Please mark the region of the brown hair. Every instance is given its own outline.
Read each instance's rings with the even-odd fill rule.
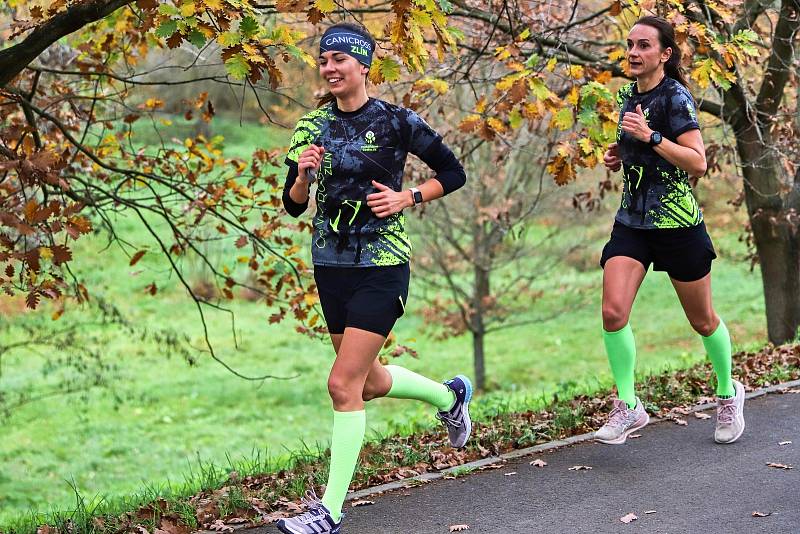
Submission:
[[[647,16],[639,19],[634,25],[645,25],[653,28],[657,30],[659,34],[659,40],[662,50],[668,48],[672,48],[672,53],[669,59],[664,66],[665,74],[681,83],[684,87],[688,87],[688,82],[681,66],[682,54],[680,49],[677,44],[675,37],[674,29],[670,22],[661,17],[651,16]]]
[[[342,28],[359,34],[365,37],[372,45],[372,50],[376,50],[376,41],[369,31],[363,26],[352,23],[342,22],[331,26],[331,28]],[[317,107],[321,107],[336,100],[336,97],[329,91],[317,99]],[[365,81],[365,84],[368,84],[368,76]]]

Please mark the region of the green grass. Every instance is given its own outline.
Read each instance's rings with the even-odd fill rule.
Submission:
[[[0,525],[26,510],[73,509],[76,501],[69,480],[81,494],[119,496],[168,482],[211,485],[234,464],[244,462],[246,470],[271,469],[284,465],[306,445],[310,454],[328,440],[331,412],[325,384],[333,354],[329,343],[310,340],[294,332],[292,324],[268,325],[269,310],[262,304],[234,301],[238,351],[232,338],[230,318],[224,313],[207,311],[216,353],[237,370],[248,375],[273,374],[300,378],[259,382],[238,379],[202,352],[191,367],[180,357],[162,352],[158,345],[112,325],[95,329],[102,358],[119,366],[113,383],[114,395],[99,389],[83,395],[51,398],[23,406],[0,424]],[[546,292],[531,310],[532,317],[562,305],[564,296],[551,288],[592,287],[587,304],[555,319],[502,331],[488,336],[486,362],[489,391],[475,403],[478,415],[528,406],[554,394],[611,384],[600,334],[600,269],[557,269],[538,282]],[[102,253],[102,239],[86,239],[76,251],[75,269],[95,294],[114,303],[140,332],[144,327],[166,329],[187,336],[193,346],[203,348],[203,336],[196,310],[154,255],[147,254],[133,269],[116,249]],[[664,273],[651,273],[646,279],[631,317],[639,349],[638,371],[644,373],[670,366],[686,366],[703,359],[701,341],[692,333]],[[744,251],[733,233],[712,234],[722,257],[715,265],[713,285],[716,307],[740,347],[765,340],[763,299],[759,271],[751,273],[738,259]],[[419,360],[405,356],[394,362],[438,380],[463,372],[472,373],[470,337],[436,341],[421,333],[424,321],[418,312],[420,287],[412,282],[410,311],[395,328],[399,339],[419,351]],[[411,431],[419,424],[432,424],[432,409],[419,403],[386,399],[368,405],[368,423],[370,432]],[[3,356],[0,391],[12,392],[39,387],[50,379],[42,373],[45,355],[19,351]],[[593,220],[594,227],[602,227],[584,248],[587,259],[598,255],[610,217],[606,213]],[[147,245],[147,238],[132,221],[122,220],[119,226],[133,243]],[[51,323],[48,309],[9,319],[45,326]],[[155,279],[161,290],[156,297],[145,296],[142,289]],[[74,308],[60,321],[67,324],[81,314]],[[569,425],[575,414],[563,413],[557,424]],[[235,149],[245,156],[252,147],[242,141]],[[229,507],[236,508],[240,496],[230,495]]]

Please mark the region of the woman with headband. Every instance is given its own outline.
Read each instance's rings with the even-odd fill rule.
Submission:
[[[316,181],[316,213],[313,218],[312,259],[320,302],[336,355],[327,384],[333,407],[330,468],[324,495],[320,501],[312,493],[306,498],[307,512],[278,522],[278,527],[283,533],[312,534],[341,532],[342,507],[361,450],[366,424],[364,402],[382,397],[422,400],[438,408],[437,417],[446,425],[452,447],[464,447],[472,429],[468,409],[473,390],[469,379],[460,374],[442,384],[395,365],[381,366],[377,356],[396,321],[404,312],[407,303],[411,246],[401,210],[440,198],[465,184],[465,171],[440,136],[413,111],[367,96],[366,81],[376,43],[364,27],[344,23],[331,26],[320,41],[319,70],[330,91],[320,102],[320,107],[302,117],[295,128],[286,160],[288,171],[282,200],[288,213],[297,218],[308,206],[311,182]],[[415,154],[436,174],[417,188],[401,188],[407,154]]]

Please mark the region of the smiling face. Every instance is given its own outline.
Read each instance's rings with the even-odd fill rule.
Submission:
[[[655,74],[659,69],[663,70],[665,64],[672,54],[672,48],[662,49],[659,39],[659,31],[654,27],[643,24],[637,24],[631,30],[627,39],[627,57],[630,67],[630,73],[637,78]]]
[[[319,58],[319,65],[320,75],[326,80],[330,92],[338,98],[342,98],[361,90],[365,90],[365,77],[370,70],[350,55],[335,50],[322,53]]]

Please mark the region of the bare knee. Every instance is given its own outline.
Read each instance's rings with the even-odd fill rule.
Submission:
[[[630,311],[614,303],[603,303],[602,312],[603,328],[609,332],[615,332],[625,327],[629,320]]]
[[[351,406],[355,403],[361,403],[362,390],[357,384],[350,380],[346,380],[334,375],[330,375],[327,386],[329,394],[335,409]]]
[[[699,334],[705,337],[712,335],[719,324],[719,321],[714,313],[706,316],[694,318],[689,318],[689,321],[693,329]]]

